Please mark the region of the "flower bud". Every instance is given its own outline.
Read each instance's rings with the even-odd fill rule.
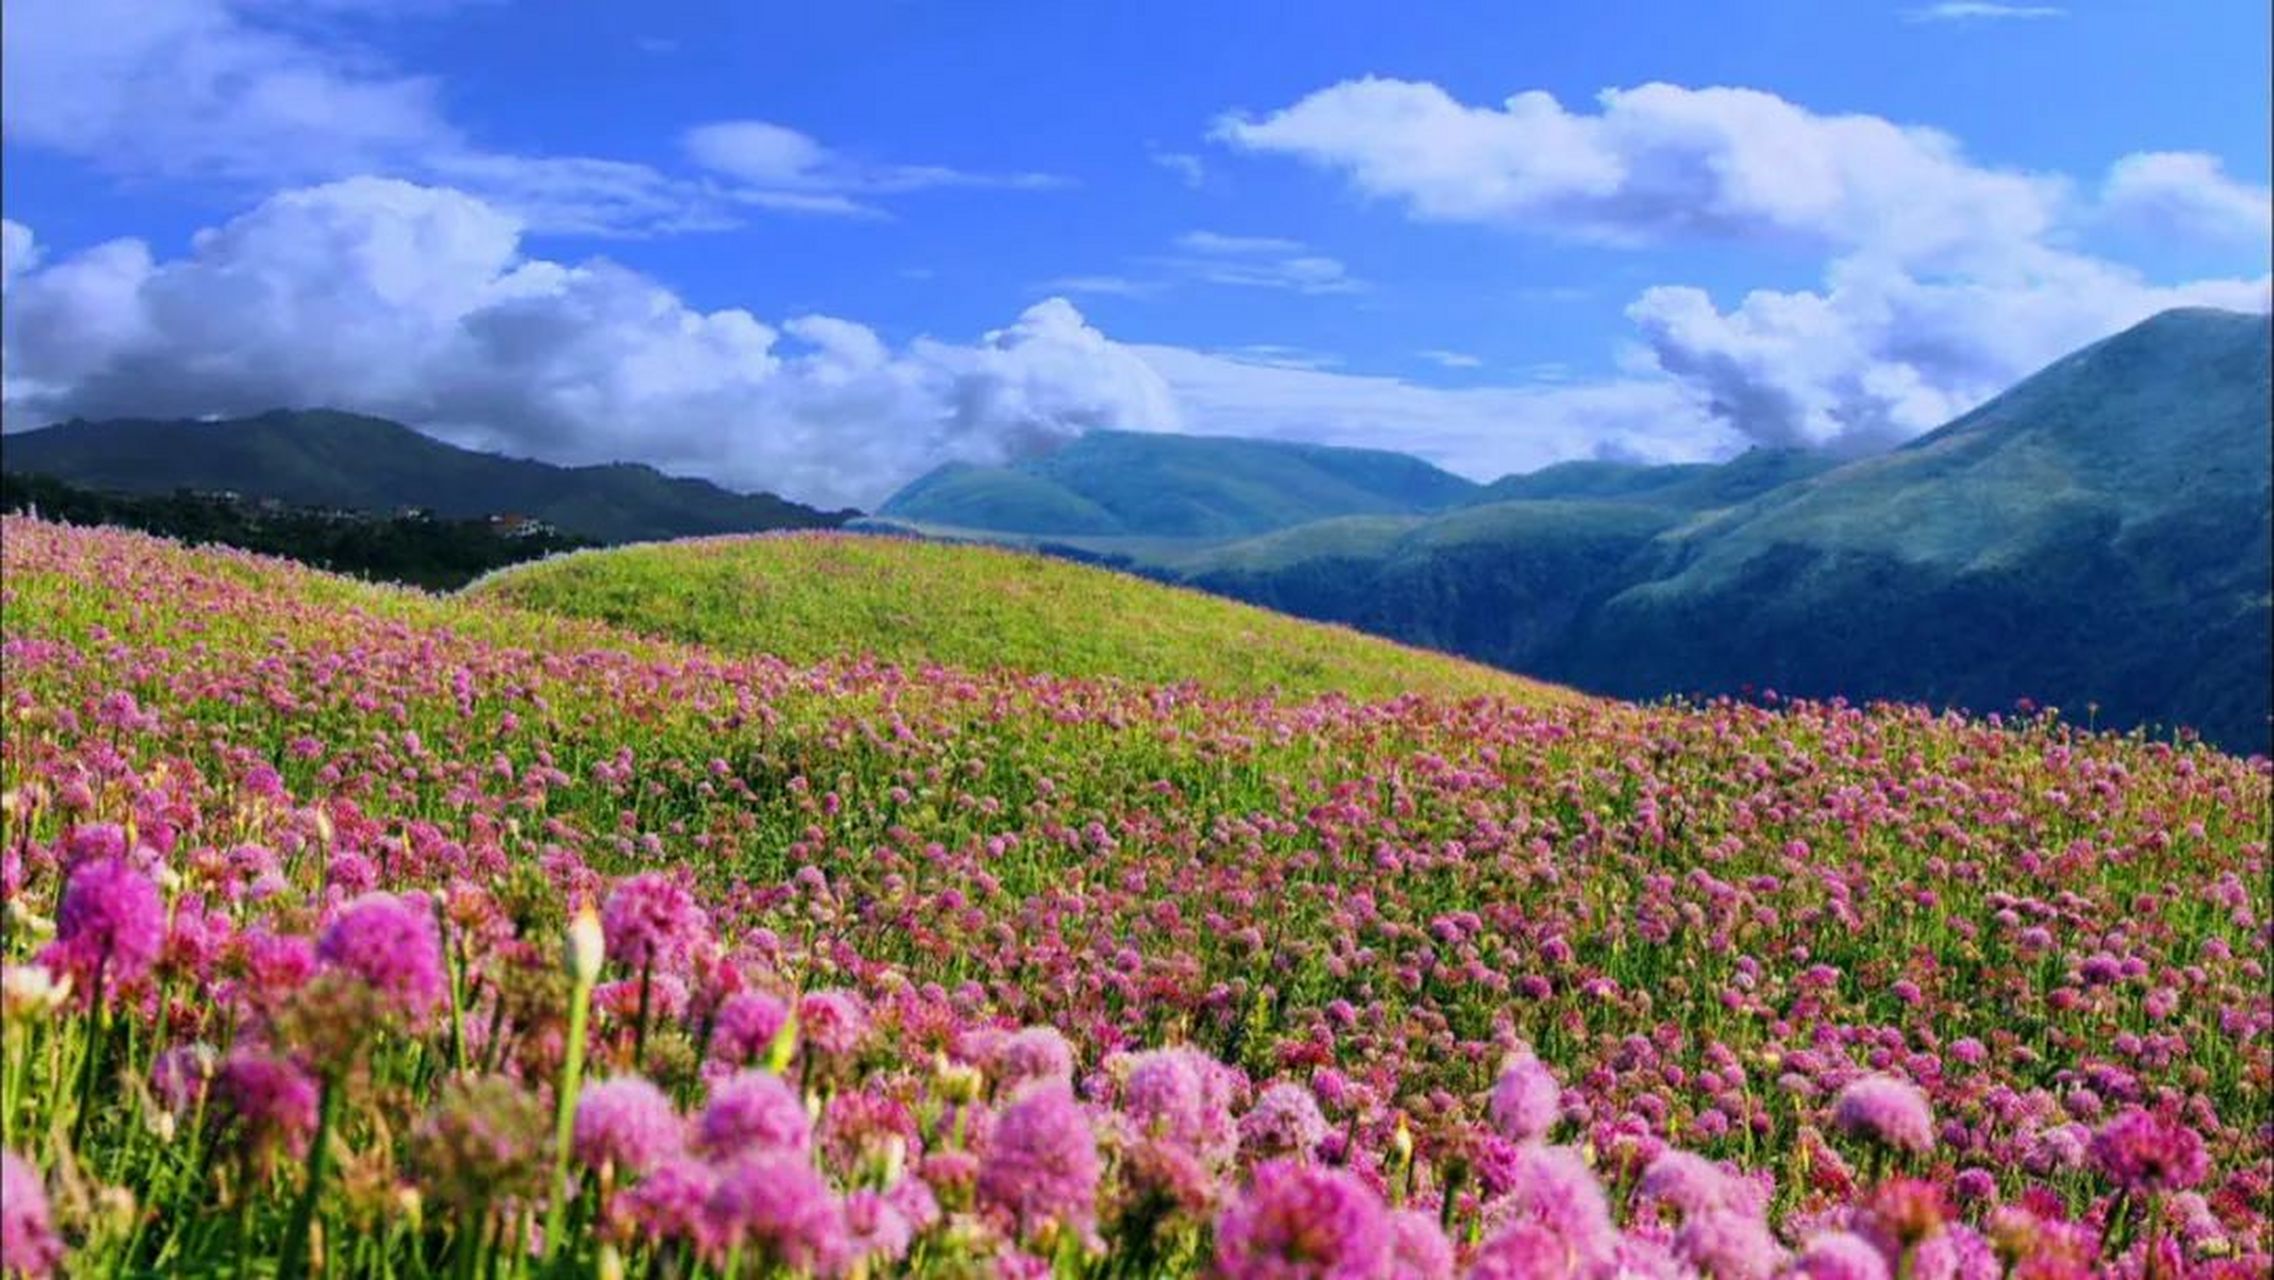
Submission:
[[[597,912],[588,901],[581,904],[567,926],[564,953],[565,968],[573,983],[581,987],[590,987],[597,982],[605,956],[605,938]]]

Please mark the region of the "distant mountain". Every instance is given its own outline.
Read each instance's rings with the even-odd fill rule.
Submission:
[[[2267,750],[2274,651],[2274,461],[2269,449],[2270,330],[2267,316],[2194,309],[2167,312],[2061,360],[1956,421],[1893,452],[1843,464],[1814,454],[1757,450],[1724,464],[1663,467],[1577,462],[1472,488],[1450,510],[1359,514],[1280,527],[1257,536],[1164,542],[1067,530],[1048,536],[966,517],[961,530],[1108,563],[1322,620],[1336,621],[1594,691],[1640,697],[1771,687],[1791,695],[1900,699],[1994,711],[2027,698],[2106,725],[2186,724],[2234,750]]]
[[[855,512],[823,512],[767,494],[741,495],[700,480],[669,477],[648,466],[632,464],[565,467],[462,449],[388,420],[332,411],[274,411],[249,418],[213,421],[77,420],[38,430],[0,436],[0,465],[11,471],[48,475],[89,489],[157,495],[183,489],[226,492],[302,505],[384,513],[416,506],[446,519],[515,514],[545,521],[566,533],[600,542],[617,543],[719,533],[838,526]]]
[[[919,478],[884,503],[877,514],[901,522],[1036,535],[1219,538],[1261,533],[1311,521],[1350,515],[1410,514],[1440,510],[1469,497],[1478,486],[1413,457],[1392,452],[1253,440],[1100,430],[1087,433],[1050,455],[1002,468],[952,464]]]

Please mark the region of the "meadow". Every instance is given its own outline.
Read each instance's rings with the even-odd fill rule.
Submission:
[[[367,586],[258,557],[9,518],[0,530],[0,875],[5,1041],[0,1047],[0,1266],[22,1275],[1402,1277],[2262,1277],[2274,1259],[2274,918],[2267,839],[2274,769],[2190,742],[2083,733],[2046,714],[1978,720],[1885,704],[1628,706],[1488,680],[1346,635],[1335,663],[1240,671],[1260,641],[1167,626],[1072,673],[988,661],[985,618],[857,657],[869,620],[824,609],[895,556],[944,609],[1012,572],[1016,556],[943,568],[954,549],[830,539],[769,540],[782,597],[817,602],[770,624],[811,649],[734,633],[732,542],[557,561],[552,597],[499,584],[459,599]],[[631,584],[669,579],[712,602],[645,604]],[[1401,663],[1453,673],[1400,696]],[[1082,607],[1129,606],[1097,573]]]

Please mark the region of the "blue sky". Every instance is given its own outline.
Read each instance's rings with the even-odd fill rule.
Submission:
[[[825,6],[440,0],[7,0],[0,210],[10,224],[5,368],[10,429],[82,412],[186,415],[315,402],[386,413],[467,442],[571,462],[621,456],[816,500],[869,503],[939,460],[1012,458],[1100,424],[1401,447],[1481,478],[1574,456],[1716,457],[1755,443],[1873,449],[1928,428],[2064,351],[2170,304],[2266,305],[2268,20],[2264,4],[1489,3],[1279,4],[842,3]]]

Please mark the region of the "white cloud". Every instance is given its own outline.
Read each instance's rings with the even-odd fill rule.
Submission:
[[[1473,369],[1481,367],[1484,363],[1479,357],[1463,352],[1440,349],[1426,349],[1415,353],[1418,357],[1448,369]]]
[[[1834,263],[1824,290],[1813,292],[1754,291],[1728,311],[1719,310],[1702,290],[1684,286],[1648,289],[1628,310],[1657,366],[1698,394],[1711,411],[1757,443],[1861,450],[1890,445],[1941,425],[2062,355],[2170,307],[2191,305],[2268,310],[2270,279],[2201,281],[2177,286],[2156,286],[2123,267],[2077,255],[2041,250],[1996,279],[1920,280],[1892,266],[1859,258]]]
[[[2274,231],[2274,195],[2267,186],[2242,183],[2225,174],[2218,157],[2198,152],[2145,152],[2124,156],[2111,167],[2100,193],[2104,215],[2161,234],[2174,234],[2215,243],[2236,243],[2263,248]]]
[[[883,217],[865,198],[949,185],[1036,189],[1061,183],[1040,173],[970,174],[933,165],[860,165],[791,130],[748,121],[696,130],[725,169],[745,171],[733,183],[600,156],[510,154],[483,146],[447,116],[438,80],[399,71],[352,40],[354,21],[432,13],[464,0],[10,0],[0,59],[0,119],[10,142],[71,154],[120,176],[221,180],[251,191],[364,175],[394,176],[475,191],[535,231],[591,235],[646,235],[729,228],[743,209],[851,217]]]
[[[1914,22],[1969,22],[1981,20],[2054,18],[2066,16],[2067,10],[2058,6],[1993,3],[1983,0],[1947,0],[1947,2],[1928,5],[1904,11],[1904,20]]]
[[[1098,426],[1173,430],[1182,425],[1174,395],[1149,365],[1097,332],[1063,299],[1049,299],[972,345],[922,339],[894,350],[861,324],[816,315],[770,326],[743,310],[696,311],[660,284],[601,259],[572,265],[524,256],[516,219],[463,192],[366,177],[282,194],[196,239],[187,257],[158,262],[140,242],[120,241],[27,269],[30,234],[10,223],[3,337],[10,427],[72,416],[241,414],[274,407],[323,405],[386,415],[477,446],[565,462],[640,459],[672,470],[823,503],[871,504],[920,471],[950,458],[998,463]]]
[[[1038,286],[1038,291],[1049,293],[1093,294],[1136,298],[1148,298],[1158,296],[1166,286],[1160,282],[1140,280],[1118,275],[1101,274],[1057,277]]]
[[[1284,344],[1257,343],[1216,349],[1211,354],[1240,363],[1276,368],[1315,370],[1331,369],[1346,363],[1339,356]]]
[[[2042,234],[2053,221],[2065,187],[2060,180],[1981,168],[1965,160],[1956,142],[1942,133],[1866,115],[1817,115],[1772,94],[1741,88],[1692,89],[1660,83],[1600,93],[1597,114],[1573,113],[1539,90],[1518,94],[1498,107],[1466,106],[1434,84],[1369,77],[1336,84],[1260,119],[1224,118],[1212,136],[1240,149],[1288,155],[1342,174],[1364,194],[1399,201],[1418,219],[1503,225],[1601,244],[1633,246],[1688,238],[1782,244],[1818,251],[1871,250],[1922,265],[1945,266],[1993,258]]]
[[[828,149],[806,134],[773,122],[735,119],[696,126],[682,135],[682,147],[696,164],[742,186],[736,197],[762,206],[806,212],[874,215],[876,211],[850,197],[896,193],[942,187],[994,187],[1037,191],[1066,185],[1063,179],[1040,173],[984,174],[928,165],[883,165],[866,163]]]

